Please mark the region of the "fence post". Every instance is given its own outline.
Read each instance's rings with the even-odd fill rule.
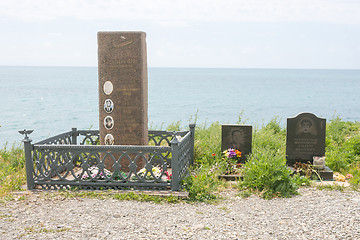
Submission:
[[[179,161],[179,142],[174,134],[174,137],[171,142],[172,153],[171,164],[172,171],[171,188],[172,191],[178,191],[180,187],[180,178],[179,174],[180,170]]]
[[[24,143],[25,161],[26,173],[27,185],[27,189],[30,190],[34,189],[34,180],[33,176],[34,168],[31,151],[33,150],[33,147],[31,143],[32,141],[28,136],[28,134],[30,134],[34,131],[32,130],[24,130],[18,132],[26,136],[24,138],[22,141]]]
[[[77,144],[77,139],[78,133],[77,132],[77,128],[72,128],[72,144],[75,145]]]
[[[193,165],[194,163],[194,146],[195,132],[195,128],[196,124],[194,123],[190,124],[189,125],[190,130],[191,132],[191,142],[190,157],[190,164]]]

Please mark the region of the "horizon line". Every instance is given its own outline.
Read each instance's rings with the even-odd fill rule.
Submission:
[[[282,68],[278,67],[178,67],[170,66],[172,67],[166,66],[167,67],[153,66],[148,66],[148,68],[158,68],[179,69],[242,69],[255,70],[259,69],[266,70],[360,70],[360,68],[312,68],[300,67],[296,68],[292,67],[293,68],[287,67]],[[98,66],[73,66],[67,65],[69,66],[63,65],[0,65],[0,67],[44,67],[42,68],[51,67],[65,67],[72,68],[70,67],[79,68],[98,68]]]

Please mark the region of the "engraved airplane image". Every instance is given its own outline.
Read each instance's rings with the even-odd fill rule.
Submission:
[[[134,42],[131,40],[127,41],[126,41],[122,43],[119,44],[115,44],[112,46],[117,47],[123,47],[131,44]]]
[[[127,40],[127,41],[117,44],[113,44],[114,47],[123,47],[131,44],[134,42],[131,40]],[[125,40],[127,39],[123,36],[119,37],[124,40]]]

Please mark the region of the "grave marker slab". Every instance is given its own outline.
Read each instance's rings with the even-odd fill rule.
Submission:
[[[241,162],[241,163],[245,163],[246,157],[250,152],[251,154],[252,142],[252,126],[244,125],[231,125],[225,124],[227,125],[222,125],[222,141],[221,150],[222,152],[230,148],[236,149],[240,151],[242,153]]]
[[[310,162],[312,165],[314,156],[325,156],[325,141],[326,123],[326,119],[318,117],[311,113],[302,113],[292,118],[287,118],[287,127],[286,150],[287,165],[291,166],[297,162],[306,163]]]

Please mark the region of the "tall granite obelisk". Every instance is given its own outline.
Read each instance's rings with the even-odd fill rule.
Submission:
[[[146,34],[143,32],[98,32],[98,63],[99,85],[99,115],[100,145],[148,145],[148,96],[147,65]],[[108,158],[104,163],[108,169],[112,168],[113,161],[109,163]],[[124,162],[122,166],[128,164]]]

